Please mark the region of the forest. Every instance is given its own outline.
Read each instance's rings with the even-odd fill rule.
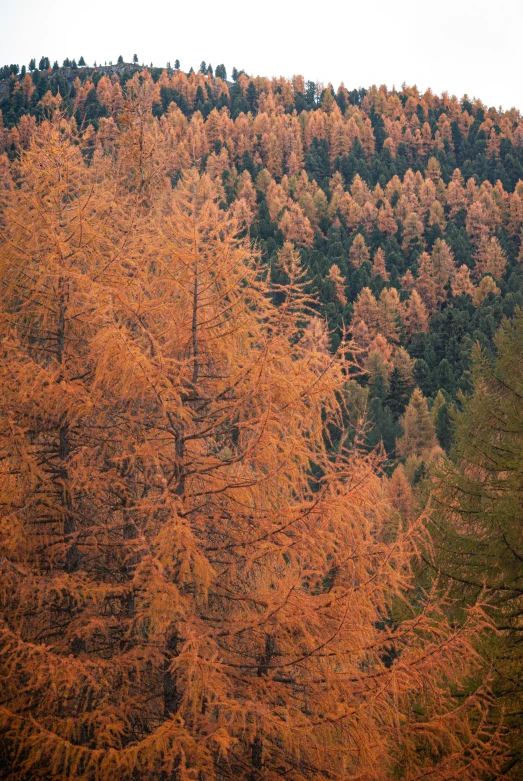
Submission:
[[[295,77],[270,79],[202,62],[199,71],[142,66],[134,61],[86,66],[84,58],[0,67],[0,778],[4,781],[404,781],[518,781],[523,775],[523,404],[523,119],[520,113],[411,87],[334,88]]]

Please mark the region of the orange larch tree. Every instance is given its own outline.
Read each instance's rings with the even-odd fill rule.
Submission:
[[[363,262],[368,261],[370,257],[370,254],[363,235],[359,233],[355,236],[349,251],[349,261],[355,268],[359,268]]]
[[[378,248],[375,254],[373,259],[372,272],[372,276],[376,276],[379,275],[385,282],[389,281],[389,275],[386,268],[386,263],[385,254],[382,248]]]
[[[418,333],[426,332],[428,329],[428,322],[429,318],[427,309],[417,290],[412,290],[406,310],[405,317],[405,323],[407,334],[411,337]]]
[[[457,296],[466,294],[472,296],[474,295],[475,288],[470,276],[470,270],[466,265],[462,264],[457,270],[452,279],[451,284],[452,295]]]
[[[474,270],[476,277],[480,277],[484,274],[489,274],[496,279],[502,278],[507,264],[507,258],[501,246],[497,237],[493,237],[488,241],[481,242],[477,252],[476,263]]]

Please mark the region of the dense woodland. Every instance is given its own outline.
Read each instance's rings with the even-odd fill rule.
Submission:
[[[518,111],[488,108],[479,101],[404,88],[347,89],[293,79],[267,79],[202,63],[198,72],[140,66],[135,62],[87,67],[83,59],[0,69],[0,528],[0,778],[13,781],[73,779],[113,781],[269,781],[516,780],[521,777],[523,560],[520,499],[523,481],[523,119]]]

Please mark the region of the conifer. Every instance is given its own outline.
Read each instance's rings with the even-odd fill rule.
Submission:
[[[462,264],[457,270],[452,278],[451,283],[452,296],[457,296],[466,294],[472,296],[474,295],[475,288],[470,276],[470,270],[466,265]]]
[[[481,279],[473,295],[473,302],[476,307],[479,307],[491,292],[495,296],[499,295],[500,291],[493,278],[489,274]]]
[[[507,264],[507,258],[500,245],[499,241],[496,237],[492,237],[489,241],[482,241],[477,252],[476,263],[474,271],[476,277],[480,277],[484,274],[490,274],[493,278],[498,280],[502,278]]]
[[[341,305],[343,306],[348,302],[345,293],[345,281],[337,264],[333,264],[329,270],[328,277],[333,286],[335,296]]]
[[[430,314],[435,310],[437,303],[437,285],[434,276],[434,272],[431,259],[428,253],[424,252],[419,259],[419,267],[418,276],[415,283],[415,288]]]
[[[370,257],[370,254],[363,235],[358,233],[352,243],[349,253],[349,261],[355,268],[359,268],[363,262],[368,261]]]
[[[428,321],[429,319],[427,310],[417,290],[413,290],[410,296],[405,315],[405,325],[407,334],[411,337],[418,333],[422,333],[428,331]]]
[[[386,269],[385,255],[384,251],[380,248],[378,248],[375,253],[373,260],[372,271],[372,276],[380,276],[385,282],[389,281],[389,275]]]
[[[435,428],[428,407],[427,400],[417,387],[413,393],[401,421],[403,434],[397,443],[398,454],[405,457],[412,456],[422,456],[436,445]]]
[[[452,460],[446,460],[439,472],[437,497],[445,512],[439,514],[434,529],[439,552],[437,563],[441,573],[450,578],[463,603],[472,603],[488,594],[491,614],[498,629],[498,633],[484,636],[482,643],[487,662],[495,671],[495,691],[505,711],[507,738],[510,743],[510,751],[502,776],[514,780],[520,778],[523,765],[522,720],[523,688],[520,672],[523,663],[521,613],[522,504],[520,500],[522,485],[521,461],[523,453],[523,431],[520,411],[523,392],[523,312],[518,308],[512,321],[506,319],[495,337],[496,358],[492,359],[477,347],[474,355],[472,396],[462,399],[462,410],[454,416],[455,438]]]

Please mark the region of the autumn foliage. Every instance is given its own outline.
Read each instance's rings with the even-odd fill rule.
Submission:
[[[175,109],[160,121],[153,116],[154,84],[136,75],[124,96],[104,85],[117,113],[115,123],[82,133],[54,105],[5,174],[0,214],[1,401],[0,521],[1,777],[9,780],[208,781],[215,779],[430,779],[472,781],[497,764],[498,733],[487,726],[488,686],[466,687],[477,660],[472,643],[487,621],[479,606],[456,628],[448,621],[446,600],[413,588],[415,563],[425,532],[403,479],[382,480],[377,457],[348,444],[343,425],[348,350],[327,351],[295,246],[311,242],[311,221],[298,203],[284,211],[282,230],[289,240],[278,254],[282,281],[274,284],[243,231],[238,208],[225,208],[219,179],[198,170],[198,162],[209,150],[201,122],[187,126]],[[373,337],[396,343],[403,310],[396,291],[375,299],[369,290],[358,309]],[[422,287],[409,310],[410,327],[422,328],[443,280],[436,276],[433,301]],[[356,265],[369,261],[365,242],[358,239],[350,260]],[[248,177],[243,178],[242,216],[253,208]],[[343,301],[341,271],[332,266],[333,294]],[[419,218],[409,218],[409,242],[419,241]],[[370,143],[367,125],[347,128]]]

